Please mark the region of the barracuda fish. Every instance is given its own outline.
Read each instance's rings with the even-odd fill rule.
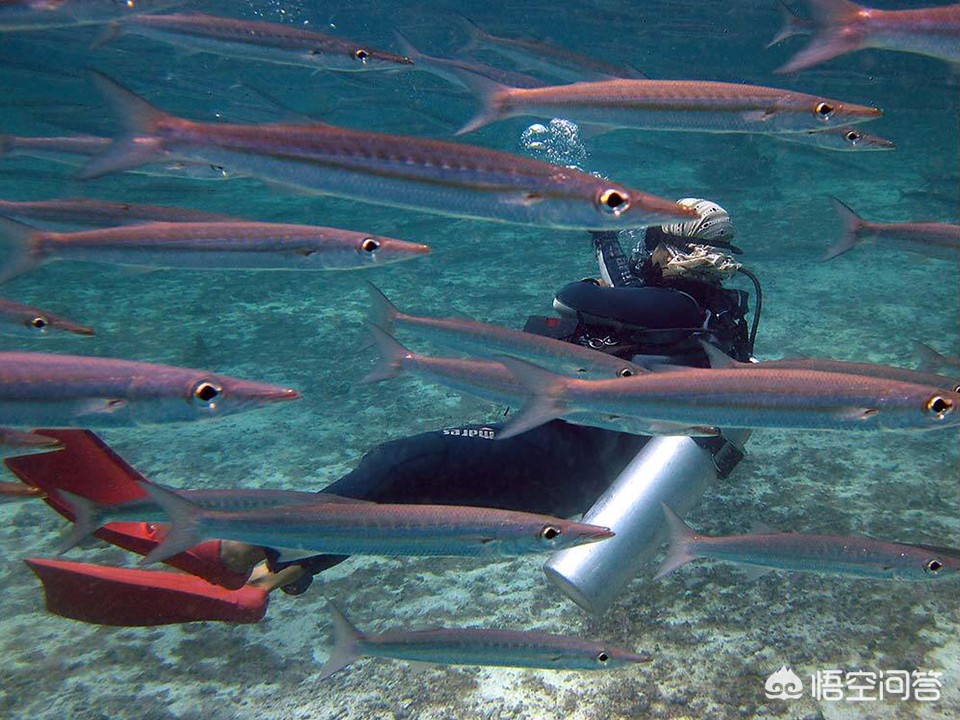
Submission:
[[[237,218],[214,213],[182,208],[80,198],[22,202],[0,200],[0,215],[24,222],[37,222],[61,226],[94,226],[98,227],[149,222],[234,222]]]
[[[102,504],[67,491],[57,490],[58,494],[67,501],[74,515],[74,523],[62,537],[57,549],[58,556],[63,554],[105,525],[115,522],[165,523],[169,518],[160,505],[146,497],[112,505]],[[204,509],[228,512],[240,512],[285,506],[312,505],[341,502],[364,503],[368,501],[342,497],[334,494],[283,490],[230,488],[230,489],[178,490],[176,494]]]
[[[63,449],[62,443],[55,438],[31,432],[23,432],[7,428],[0,428],[0,456],[5,457],[14,457],[24,455],[44,453]],[[35,496],[41,493],[35,488],[31,488],[20,483],[4,483],[4,496]],[[23,492],[17,492],[16,486],[22,488]]]
[[[926,55],[955,63],[960,62],[960,4],[945,6],[897,10],[881,10],[864,6],[845,0],[807,0],[813,15],[812,29],[813,37],[808,46],[794,56],[775,72],[788,73],[809,68],[836,57],[862,49],[875,48]]]
[[[369,323],[391,334],[396,326],[411,330],[423,338],[460,350],[465,350],[487,358],[503,354],[540,362],[562,373],[593,378],[623,378],[646,371],[634,363],[585,347],[499,326],[465,319],[424,317],[404,314],[375,286],[368,282],[367,286],[371,301]]]
[[[655,578],[663,577],[689,562],[700,559],[714,559],[771,569],[832,574],[879,579],[928,580],[954,576],[960,569],[960,561],[955,554],[940,553],[918,546],[883,541],[861,536],[820,535],[783,532],[713,537],[698,534],[666,505],[661,503],[669,525],[670,545],[667,556]]]
[[[937,351],[928,345],[918,341],[913,341],[914,346],[921,360],[920,366],[920,370],[927,372],[937,372],[946,369],[951,372],[956,374],[960,369],[960,358],[947,356]]]
[[[376,368],[364,378],[364,382],[376,382],[409,374],[432,381],[495,403],[502,403],[519,408],[529,394],[508,369],[499,362],[419,355],[409,350],[382,329],[368,324],[382,358]],[[583,413],[566,416],[566,420],[571,423],[640,435],[675,434],[689,436],[717,436],[719,432],[714,428],[672,427],[665,423],[655,423],[627,417]]]
[[[956,260],[960,255],[960,225],[934,222],[882,223],[866,221],[840,200],[832,198],[834,206],[844,224],[844,237],[828,249],[822,260],[829,260],[850,250],[860,244],[871,240],[888,244],[893,248],[905,250],[940,259]]]
[[[44,493],[37,488],[31,487],[19,482],[0,482],[0,503],[6,503],[43,497]],[[15,454],[26,454],[28,453],[12,453]],[[3,456],[8,457],[5,453]]]
[[[90,336],[94,334],[94,329],[82,325],[40,309],[6,300],[0,299],[0,334],[24,337],[41,337],[66,333],[85,336]]]
[[[630,78],[641,79],[647,77],[642,72],[627,64],[614,64],[599,60],[546,43],[528,39],[500,37],[489,34],[469,19],[461,17],[471,34],[470,42],[461,52],[469,52],[478,48],[487,48],[515,62],[518,66],[539,71],[549,76],[572,82],[588,80],[607,80],[613,78]]]
[[[0,271],[0,284],[49,260],[74,260],[122,265],[199,270],[337,270],[356,269],[412,259],[431,252],[428,246],[359,232],[316,226],[237,221],[214,223],[152,223],[67,233],[41,231],[0,217],[0,250],[6,250],[7,262]]]
[[[194,122],[168,115],[103,76],[95,75],[95,83],[126,129],[107,152],[88,163],[80,176],[91,178],[171,158],[218,165],[300,191],[453,216],[548,227],[576,229],[602,229],[608,227],[635,227],[677,218],[696,218],[693,210],[586,173],[496,151],[454,143],[346,129],[324,124],[304,125],[271,124],[251,125]]]
[[[756,363],[742,363],[727,355],[713,345],[701,341],[701,345],[708,356],[711,368],[737,368],[761,370],[794,369],[846,374],[861,375],[881,379],[885,378],[897,381],[927,386],[950,392],[960,393],[960,384],[957,380],[934,373],[873,363],[864,363],[812,358],[797,358],[763,361]]]
[[[410,556],[462,556],[495,557],[554,551],[611,537],[613,533],[607,528],[523,512],[463,506],[358,503],[329,503],[310,506],[288,506],[244,512],[224,512],[205,509],[165,488],[138,481],[139,486],[167,513],[171,527],[164,541],[145,557],[142,564],[160,561],[210,539],[230,540],[279,549],[281,562],[317,554]]]
[[[848,152],[877,151],[895,150],[896,146],[894,142],[874,134],[864,132],[856,127],[848,127],[830,128],[825,130],[794,133],[779,133],[770,136],[780,140],[835,151]]]
[[[363,71],[395,69],[413,64],[409,58],[367,46],[363,44],[287,24],[226,18],[194,12],[182,14],[133,16],[115,24],[115,34],[133,33],[193,50],[234,58],[341,71]]]
[[[110,138],[85,135],[73,136],[29,137],[5,135],[0,134],[0,157],[17,156],[31,157],[76,167],[80,166],[92,157],[108,150],[113,142]],[[238,173],[228,171],[221,166],[200,162],[173,161],[166,163],[165,167],[131,168],[131,172],[151,176],[186,178],[196,180],[222,180],[239,177]]]
[[[10,32],[40,30],[53,28],[106,23],[142,12],[154,12],[171,7],[177,3],[165,0],[4,0],[0,4],[0,32]]]
[[[553,419],[580,412],[622,415],[681,426],[757,429],[860,430],[926,430],[960,425],[960,394],[933,387],[859,375],[793,369],[759,370],[748,368],[724,369],[680,368],[671,372],[654,372],[612,380],[586,380],[563,377],[516,358],[499,358],[532,395],[497,437],[504,440]]]
[[[299,392],[288,388],[190,369],[151,363],[106,358],[19,352],[0,352],[0,423],[21,427],[112,427],[200,420],[251,410],[281,401],[300,398]]]
[[[353,270],[412,259],[431,252],[427,246],[386,237],[313,225],[295,225],[238,221],[213,223],[151,223],[69,233],[48,232],[0,218],[0,250],[6,259],[0,270],[0,284],[51,260],[77,260],[117,265],[209,271],[214,270]]]
[[[480,75],[502,84],[518,87],[538,87],[548,84],[534,77],[460,59],[431,56],[421,52],[403,35],[395,30],[394,35],[403,53],[414,61],[416,69],[434,74],[456,85],[469,89],[469,84],[463,80],[464,73]]]
[[[622,79],[535,88],[514,88],[500,85],[480,76],[468,79],[484,106],[475,117],[456,133],[462,135],[501,120],[518,116],[561,117],[577,123],[595,126],[602,130],[631,129],[731,133],[797,133],[862,122],[880,117],[883,113],[879,109],[776,88],[722,82]]]
[[[592,641],[566,636],[527,631],[514,631],[477,628],[437,629],[414,631],[390,631],[376,635],[365,634],[359,631],[333,603],[327,602],[333,618],[335,648],[321,670],[320,679],[325,679],[362,657],[378,657],[450,665],[471,665],[538,668],[561,670],[605,670],[652,661],[650,656]]]

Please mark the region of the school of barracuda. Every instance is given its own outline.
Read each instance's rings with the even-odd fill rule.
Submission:
[[[449,217],[568,230],[630,229],[696,217],[696,212],[650,191],[582,171],[473,144],[471,132],[512,117],[564,118],[596,133],[651,130],[690,133],[749,133],[834,152],[891,151],[894,143],[860,128],[884,111],[854,97],[831,98],[770,86],[645,77],[639,70],[522,39],[523,27],[502,38],[473,27],[473,42],[541,74],[533,76],[460,58],[434,56],[397,34],[402,54],[288,24],[190,12],[182,3],[13,0],[0,3],[0,37],[92,26],[102,32],[95,48],[105,54],[127,34],[240,61],[349,73],[430,72],[477,97],[477,114],[445,139],[373,132],[317,122],[291,121],[281,107],[271,123],[207,122],[177,115],[127,88],[123,70],[98,61],[87,75],[110,114],[99,136],[0,136],[0,155],[52,158],[85,181],[124,171],[172,176],[185,183],[246,177],[262,181],[267,192],[328,196]],[[408,373],[513,408],[503,438],[554,419],[643,435],[715,436],[727,429],[780,429],[842,432],[939,431],[948,443],[960,424],[958,361],[922,345],[920,370],[809,357],[741,364],[706,345],[712,368],[645,367],[586,348],[482,322],[405,314],[371,283],[367,324],[382,360],[363,380],[376,383]],[[464,506],[380,504],[290,490],[174,490],[144,481],[142,500],[110,505],[62,492],[75,522],[58,548],[62,553],[102,527],[119,522],[168,523],[167,535],[143,562],[161,561],[210,539],[235,540],[279,549],[284,560],[317,554],[493,557],[545,552],[610,539],[610,528],[555,517]],[[0,283],[38,272],[48,262],[86,262],[198,273],[351,271],[412,262],[432,251],[420,238],[397,239],[364,230],[361,212],[350,229],[268,222],[182,208],[77,198],[0,201]],[[300,391],[280,385],[144,360],[44,352],[49,336],[94,334],[99,318],[66,319],[53,296],[54,312],[0,299],[0,333],[18,344],[0,351],[0,439],[4,457],[58,451],[60,443],[33,428],[103,428],[204,421],[299,399]],[[719,538],[697,535],[665,504],[672,545],[661,576],[701,557],[781,569],[915,580],[950,577],[960,569],[957,553],[861,537],[770,533]],[[363,634],[331,603],[337,643],[322,678],[366,655],[440,663],[608,670],[651,660],[649,654],[561,635],[472,628]],[[809,34],[808,45],[776,72],[792,74],[866,47],[925,55],[955,64],[960,58],[960,4],[882,12],[841,0],[803,0],[774,42]],[[870,241],[956,263],[960,256],[960,225],[914,221],[884,223],[865,220],[835,197],[842,238],[822,258],[832,259]],[[434,357],[413,352],[392,336],[398,329],[470,357]],[[4,482],[0,494],[8,499],[37,497],[42,490]]]

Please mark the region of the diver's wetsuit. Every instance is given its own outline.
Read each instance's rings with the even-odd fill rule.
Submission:
[[[383,443],[370,450],[353,471],[324,488],[323,492],[378,502],[475,505],[567,517],[588,510],[650,438],[555,420],[503,441],[493,439],[502,425],[492,424],[434,431]],[[578,319],[530,318],[525,330],[591,346],[629,358],[645,349],[672,362],[693,365],[708,364],[696,338],[709,339],[739,359],[746,360],[750,353],[746,345],[746,293],[690,280],[677,287],[647,285],[624,254],[615,233],[592,233],[603,277],[613,282],[614,288],[591,285],[584,303],[610,307],[607,318],[624,305],[633,309],[626,322],[608,320],[593,314],[587,323],[580,312]],[[313,574],[345,560],[343,556],[326,555],[295,561],[310,572],[283,589],[290,594],[304,592]],[[268,565],[274,571],[285,565],[276,562],[277,552],[267,549]],[[586,287],[584,282],[568,285],[558,295],[573,286]],[[601,335],[608,343],[595,344]],[[730,317],[719,322],[722,313]]]

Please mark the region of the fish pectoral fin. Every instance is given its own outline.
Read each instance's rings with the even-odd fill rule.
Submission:
[[[515,205],[526,207],[532,207],[542,202],[546,199],[544,195],[530,191],[520,193],[507,195],[502,198],[502,202],[506,204]]]
[[[765,110],[760,110],[745,112],[740,115],[746,122],[768,122],[776,118],[778,113],[774,110],[769,109]]]
[[[108,415],[120,412],[127,407],[127,401],[121,398],[98,398],[84,403],[82,407],[78,412],[78,416],[82,417],[91,416],[99,416]]]
[[[738,567],[743,570],[748,581],[753,581],[774,571],[776,568],[738,563]]]
[[[836,415],[844,420],[855,420],[866,421],[871,419],[881,412],[879,408],[863,407],[847,408],[837,411]]]

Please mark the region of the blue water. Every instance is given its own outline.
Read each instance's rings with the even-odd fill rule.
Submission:
[[[960,716],[957,582],[905,584],[774,574],[750,582],[732,565],[700,563],[654,583],[644,571],[606,615],[592,618],[546,584],[536,558],[494,564],[457,560],[352,560],[322,575],[306,595],[276,595],[265,620],[254,627],[206,623],[158,630],[86,626],[46,614],[38,582],[19,559],[52,554],[62,521],[40,503],[0,506],[0,583],[0,717],[21,718],[840,718],[948,718]],[[398,27],[428,53],[452,53],[467,37],[454,14],[466,14],[492,33],[533,38],[640,69],[652,78],[719,80],[774,85],[884,108],[885,115],[868,129],[897,142],[895,153],[833,153],[756,136],[627,131],[585,140],[583,167],[664,197],[707,196],[731,211],[745,262],[763,281],[764,309],[756,349],[758,357],[815,356],[916,366],[915,338],[955,357],[959,344],[957,264],[866,246],[824,265],[817,261],[841,230],[828,198],[835,195],[871,221],[958,220],[958,101],[956,69],[936,59],[875,51],[856,53],[789,77],[771,73],[806,41],[798,37],[765,51],[782,22],[776,1],[596,2],[234,3],[223,1],[186,5],[222,15],[297,23],[390,49]],[[126,173],[80,183],[64,165],[26,158],[0,159],[0,198],[22,200],[77,196],[192,207],[256,219],[339,226],[429,243],[435,250],[428,258],[362,273],[137,273],[101,265],[50,264],[3,287],[3,297],[38,305],[96,327],[96,338],[30,344],[7,339],[3,347],[139,359],[196,367],[297,387],[305,396],[299,403],[204,424],[103,431],[108,443],[149,478],[174,486],[319,488],[347,472],[376,443],[430,430],[495,420],[500,408],[411,380],[359,385],[375,360],[362,328],[368,299],[361,279],[371,278],[402,308],[422,315],[466,315],[517,328],[531,314],[549,314],[557,287],[597,272],[586,234],[450,219],[354,201],[298,196],[246,179],[207,183]],[[425,73],[342,75],[193,54],[133,35],[91,50],[97,28],[0,35],[0,134],[114,133],[117,127],[88,81],[84,68],[98,68],[175,114],[206,121],[267,122],[298,112],[359,129],[447,137],[475,112],[470,94]],[[787,531],[869,534],[887,539],[957,546],[960,541],[957,435],[953,432],[903,436],[756,432],[736,473],[711,487],[687,521],[707,534],[745,533],[756,518]],[[464,625],[533,629],[598,638],[651,653],[652,663],[604,674],[438,667],[423,671],[392,661],[365,660],[321,684],[315,680],[331,645],[324,597],[335,598],[363,629]],[[771,701],[764,698],[764,680],[784,664],[806,677],[819,670],[943,672],[940,702]],[[465,141],[515,152],[527,118],[498,122]],[[70,556],[85,562],[132,566],[135,557],[98,545]]]

